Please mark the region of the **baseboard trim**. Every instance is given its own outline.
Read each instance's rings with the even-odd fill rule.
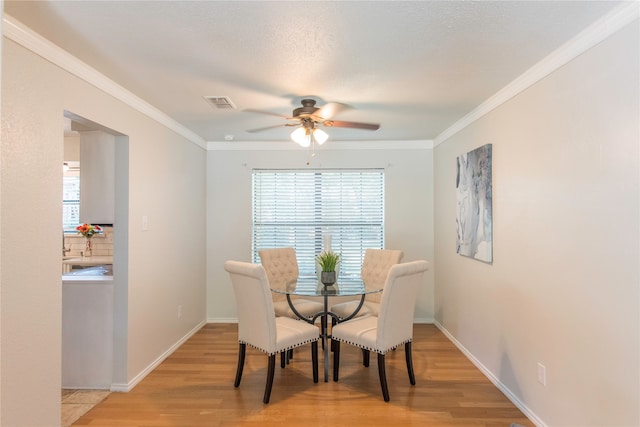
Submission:
[[[207,323],[221,323],[219,324],[228,323],[238,323],[238,319],[236,318],[207,318]]]
[[[115,392],[129,392],[141,381],[184,343],[198,331],[208,322],[202,321],[175,343],[154,361],[127,383],[113,383],[110,388],[110,391]]]
[[[517,407],[538,427],[547,427],[547,424],[542,420],[529,408],[487,368],[467,349],[441,324],[434,320],[435,326],[473,363],[513,404]]]
[[[226,323],[238,323],[238,319],[236,318],[208,318],[206,322],[207,323],[213,323],[211,324],[217,323],[221,324]],[[434,324],[435,321],[433,317],[428,317],[426,318],[415,318],[414,321],[415,324]]]

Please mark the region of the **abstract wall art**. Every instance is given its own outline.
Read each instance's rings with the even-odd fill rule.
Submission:
[[[492,245],[492,144],[487,144],[457,157],[456,196],[456,216],[457,238],[456,246],[458,254],[489,263],[493,262]]]

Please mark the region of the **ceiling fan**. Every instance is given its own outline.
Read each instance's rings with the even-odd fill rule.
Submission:
[[[297,128],[292,132],[291,137],[293,141],[304,147],[309,147],[314,140],[321,146],[328,138],[328,134],[318,127],[320,126],[350,128],[370,130],[377,130],[380,126],[379,124],[367,123],[333,120],[332,118],[341,111],[352,108],[345,104],[333,102],[328,103],[321,107],[316,107],[316,101],[313,99],[301,99],[302,107],[295,108],[290,116],[283,115],[266,111],[251,109],[246,109],[243,111],[272,115],[294,121],[294,122],[270,126],[248,130],[248,132],[258,132],[274,128],[296,126]]]

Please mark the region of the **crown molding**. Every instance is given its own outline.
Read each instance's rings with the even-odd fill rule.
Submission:
[[[630,1],[618,7],[598,20],[540,61],[531,68],[445,130],[434,139],[434,147],[442,143],[458,132],[552,73],[586,51],[595,46],[622,28],[640,17],[640,3],[636,1]]]
[[[322,147],[316,147],[316,151],[352,150],[359,149],[376,150],[401,150],[432,149],[434,146],[432,140],[421,140],[379,141],[368,141],[327,141]],[[207,144],[207,151],[249,151],[264,150],[268,151],[279,150],[289,151],[308,150],[310,148],[303,148],[291,141],[209,141]]]
[[[420,141],[396,141],[338,142],[322,149],[417,149],[432,148],[445,141],[458,132],[506,102],[633,21],[640,17],[640,7],[638,1],[629,1],[607,14],[546,57],[437,136],[434,140]],[[2,30],[4,36],[28,49],[54,64],[89,83],[186,138],[191,142],[208,150],[248,150],[252,149],[271,150],[290,150],[290,142],[228,142],[206,141],[192,131],[86,64],[25,26],[10,15],[4,14]]]
[[[177,133],[202,148],[207,148],[204,139],[159,110],[108,78],[104,75],[35,32],[11,16],[4,13],[2,31],[4,36],[28,49],[57,66],[96,87]]]

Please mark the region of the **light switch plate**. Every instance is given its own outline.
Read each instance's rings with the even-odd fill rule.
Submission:
[[[538,362],[537,365],[537,376],[538,382],[542,384],[544,386],[546,386],[546,367],[542,364]]]

